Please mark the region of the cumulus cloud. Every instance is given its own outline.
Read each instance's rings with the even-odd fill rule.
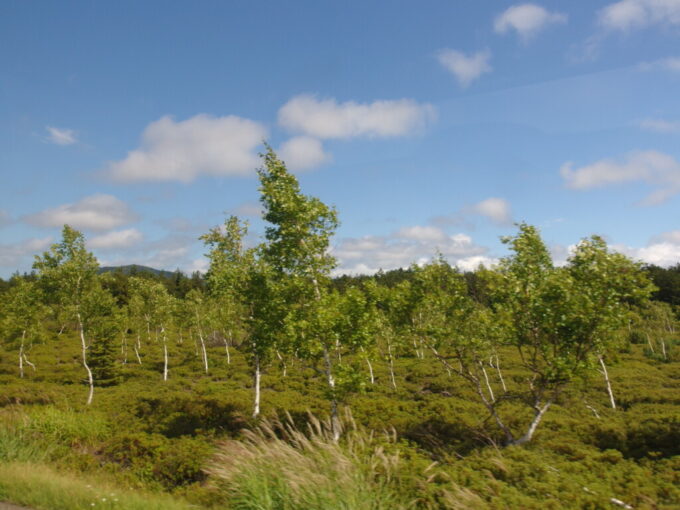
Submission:
[[[670,121],[662,119],[655,119],[651,118],[649,119],[645,119],[640,122],[640,127],[645,130],[661,133],[680,133],[680,121]]]
[[[507,225],[512,223],[512,216],[509,202],[504,199],[495,197],[491,197],[480,202],[474,205],[470,208],[470,212],[483,216],[495,223],[499,225]]]
[[[280,108],[278,115],[278,122],[285,129],[321,139],[345,139],[355,137],[392,137],[409,135],[421,130],[436,117],[434,108],[428,104],[421,104],[409,99],[376,101],[371,103],[358,103],[351,101],[339,103],[334,99],[319,99],[313,95],[303,94],[293,98]]]
[[[236,207],[232,210],[233,214],[238,216],[261,217],[263,210],[261,204],[258,202],[244,202]]]
[[[674,72],[680,72],[680,57],[669,57],[647,62],[640,64],[639,69],[643,71],[647,71],[660,70]]]
[[[464,234],[449,235],[436,227],[428,226],[412,226],[403,228],[388,236],[366,236],[358,238],[345,238],[333,250],[333,254],[339,259],[339,266],[335,274],[371,274],[381,269],[388,270],[409,266],[413,263],[424,264],[439,252],[453,264],[458,265],[461,269],[472,270],[481,264],[490,265],[497,261],[487,255],[488,249],[474,243],[470,237]]]
[[[118,181],[157,181],[172,180],[189,182],[201,175],[223,176],[246,175],[254,171],[260,162],[255,150],[267,134],[266,128],[256,122],[235,116],[215,117],[205,114],[200,114],[183,121],[175,121],[171,116],[165,116],[147,126],[142,135],[142,142],[140,148],[129,152],[126,158],[120,161],[110,163],[107,170],[108,176]]]
[[[105,251],[118,249],[129,248],[139,244],[143,239],[144,237],[142,233],[136,229],[133,228],[129,229],[114,231],[87,239],[87,244],[90,249],[96,249]]]
[[[640,202],[644,205],[656,205],[664,202],[680,192],[680,162],[669,155],[654,151],[641,151],[630,154],[621,161],[610,159],[605,159],[574,170],[571,162],[566,163],[561,167],[560,172],[566,183],[567,187],[577,190],[585,190],[604,187],[615,184],[639,181],[659,188]]]
[[[298,136],[290,139],[283,143],[278,151],[278,156],[285,162],[288,169],[295,171],[305,170],[319,166],[331,159],[330,155],[324,152],[322,144],[320,140],[307,136]]]
[[[0,244],[0,267],[5,267],[16,270],[20,264],[24,261],[25,257],[38,254],[48,248],[53,240],[50,236],[43,238],[33,238],[10,244]]]
[[[59,145],[69,145],[74,144],[79,140],[77,140],[75,131],[70,129],[66,129],[49,126],[45,126],[48,133],[46,140],[51,143]]]
[[[74,228],[79,229],[98,231],[103,231],[115,228],[137,220],[137,215],[122,201],[111,195],[103,194],[94,194],[74,203],[66,204],[24,217],[24,221],[30,224],[41,227],[60,227],[67,224]]]
[[[437,55],[440,63],[443,67],[455,76],[461,87],[467,87],[475,80],[485,73],[491,72],[492,68],[489,63],[491,55],[488,50],[478,52],[470,55],[466,55],[462,52],[451,49],[443,49]]]
[[[11,216],[6,210],[0,209],[0,228],[10,224],[11,222],[12,224],[12,220]]]
[[[557,12],[551,12],[542,7],[535,4],[526,3],[512,6],[499,15],[494,22],[494,28],[497,33],[504,34],[513,30],[525,41],[529,41],[528,40],[550,24],[559,24],[567,22],[567,15]]]
[[[621,252],[634,259],[647,263],[665,267],[671,266],[680,263],[680,230],[673,230],[653,237],[647,245],[643,247],[633,247],[619,244],[617,245],[612,245],[612,249]]]
[[[598,22],[606,29],[618,31],[628,31],[645,28],[654,25],[680,25],[680,0],[622,0],[606,6],[598,12]]]

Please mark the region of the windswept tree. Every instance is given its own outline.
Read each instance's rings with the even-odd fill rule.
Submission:
[[[162,283],[145,278],[131,277],[130,282],[131,295],[129,303],[130,314],[139,327],[146,329],[147,341],[151,342],[151,333],[153,332],[155,340],[162,344],[163,358],[163,380],[167,382],[169,371],[168,332],[173,319],[173,313],[175,306],[175,300],[168,292],[166,288]]]
[[[35,371],[35,365],[28,359],[27,352],[35,339],[40,336],[43,328],[43,321],[48,311],[42,301],[42,293],[36,284],[23,278],[17,278],[13,286],[3,295],[4,306],[2,322],[2,330],[5,342],[9,345],[18,345],[18,364],[20,377],[24,378],[24,365],[30,365]]]
[[[41,256],[36,256],[33,266],[38,272],[39,281],[43,288],[49,302],[56,304],[64,313],[67,318],[75,320],[78,329],[81,345],[82,364],[86,372],[89,389],[87,404],[91,404],[94,392],[94,384],[93,375],[87,360],[88,344],[86,338],[86,323],[88,318],[84,316],[83,306],[89,295],[99,289],[100,285],[97,274],[99,266],[95,256],[86,250],[84,235],[66,224],[62,231],[62,241],[52,245],[50,249]]]
[[[302,193],[298,182],[269,146],[263,156],[264,164],[259,170],[261,201],[264,211],[263,218],[267,223],[263,248],[263,258],[273,270],[276,277],[284,281],[290,295],[286,301],[288,307],[287,330],[296,334],[293,340],[298,342],[304,334],[304,342],[313,347],[298,350],[315,356],[318,352],[323,364],[323,371],[332,401],[331,416],[335,437],[341,432],[337,415],[336,378],[331,348],[336,342],[330,305],[333,298],[329,296],[330,273],[337,263],[329,252],[329,242],[338,225],[337,213],[318,199]]]
[[[533,416],[523,434],[518,437],[506,426],[499,423],[506,435],[506,444],[522,444],[531,440],[544,415],[563,389],[576,377],[595,367],[598,357],[615,340],[617,331],[625,324],[629,304],[647,300],[653,288],[639,265],[620,254],[610,252],[602,239],[594,236],[579,243],[565,268],[554,267],[549,253],[536,228],[526,224],[520,224],[518,235],[503,239],[513,253],[501,261],[496,289],[496,308],[507,314],[505,341],[517,349],[524,367],[529,373],[526,390],[519,397],[533,410]]]
[[[215,227],[201,238],[209,249],[208,257],[210,265],[205,277],[210,295],[215,304],[215,315],[223,332],[227,332],[227,338],[232,339],[236,330],[243,332],[247,360],[253,372],[253,417],[257,418],[260,412],[261,380],[262,368],[266,363],[272,348],[272,333],[277,329],[273,325],[276,319],[273,307],[276,296],[271,290],[271,275],[256,249],[244,247],[244,239],[248,231],[248,226],[236,217],[232,216],[227,219],[222,227]]]

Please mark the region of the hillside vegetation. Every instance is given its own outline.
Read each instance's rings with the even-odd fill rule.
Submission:
[[[203,236],[211,266],[205,277],[135,271],[101,272],[81,233],[65,225],[61,242],[36,258],[33,274],[13,277],[0,293],[3,349],[0,353],[0,499],[42,508],[407,509],[536,509],[677,508],[680,501],[680,376],[678,311],[650,281],[661,276],[612,251],[598,236],[582,240],[565,266],[555,268],[536,228],[520,223],[516,234],[504,240],[511,253],[497,266],[463,274],[436,254],[429,264],[369,277],[330,278],[335,262],[327,247],[337,225],[337,213],[317,199],[302,194],[296,179],[270,149],[259,172],[266,232],[260,246],[244,246],[248,226],[233,216]]]

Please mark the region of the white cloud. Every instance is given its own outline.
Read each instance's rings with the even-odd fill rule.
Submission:
[[[470,237],[464,234],[449,235],[436,227],[428,226],[412,226],[403,228],[389,236],[366,236],[358,238],[348,238],[341,240],[333,250],[333,255],[339,259],[339,267],[335,270],[335,274],[364,274],[373,273],[380,269],[389,270],[408,266],[413,263],[424,264],[439,252],[451,262],[466,270],[475,268],[480,264],[491,265],[497,261],[487,256],[487,248],[475,244]]]
[[[186,268],[187,274],[191,274],[197,271],[201,273],[206,273],[209,268],[209,264],[208,260],[204,257],[192,260]]]
[[[640,64],[639,69],[643,71],[658,70],[668,71],[673,72],[680,72],[680,57],[669,57],[661,59],[655,61],[647,62]]]
[[[11,216],[6,210],[0,209],[0,228],[10,224],[11,222],[12,224],[12,220]]]
[[[680,263],[680,230],[676,230],[663,233],[651,239],[647,246],[639,248],[622,245],[612,245],[612,249],[621,252],[634,259],[642,261],[646,263],[667,267]]]
[[[331,159],[330,154],[325,153],[321,141],[315,138],[307,136],[298,136],[290,139],[283,143],[278,151],[278,156],[285,162],[288,169],[295,171],[305,170],[319,166]]]
[[[568,18],[565,14],[557,12],[551,12],[540,6],[533,4],[527,3],[512,6],[499,15],[495,20],[494,24],[494,28],[497,33],[504,34],[512,30],[516,31],[519,36],[525,41],[528,40],[550,24],[566,23]]]
[[[680,0],[622,0],[608,5],[599,11],[598,16],[599,23],[605,28],[611,30],[627,31],[645,28],[656,24],[680,25]]]
[[[7,267],[15,270],[23,262],[26,256],[38,254],[48,248],[53,240],[50,236],[43,238],[33,238],[11,244],[0,244],[0,267]]]
[[[110,250],[132,247],[142,242],[144,235],[136,229],[132,228],[118,231],[113,231],[108,233],[93,237],[87,240],[87,244],[89,249]]]
[[[251,174],[260,163],[259,159],[254,150],[266,136],[267,132],[263,126],[253,121],[235,116],[215,117],[203,113],[183,121],[175,121],[171,116],[166,116],[148,125],[143,132],[141,147],[128,153],[127,157],[121,161],[109,163],[108,176],[119,181],[153,181],[172,180],[189,182],[201,175],[223,176],[244,175]]]
[[[438,54],[438,59],[441,65],[455,76],[461,87],[467,87],[475,80],[479,78],[482,74],[490,72],[492,68],[489,63],[491,55],[488,50],[478,52],[469,56],[459,51],[451,49],[443,49]]]
[[[651,240],[655,243],[669,243],[674,244],[680,246],[680,230],[675,230],[673,231],[665,232],[655,237]]]
[[[46,126],[46,130],[48,131],[48,136],[46,140],[52,143],[59,145],[69,145],[74,144],[78,141],[74,130],[68,129],[58,128],[50,126]]]
[[[413,226],[409,227],[405,227],[396,232],[395,237],[417,241],[429,242],[427,241],[438,242],[443,241],[447,239],[446,233],[439,228],[432,226]]]
[[[471,212],[485,217],[489,219],[493,222],[499,225],[507,225],[512,223],[512,216],[509,202],[501,198],[491,197],[476,204],[470,208]]]
[[[642,205],[656,205],[664,202],[680,192],[680,163],[671,156],[655,151],[642,151],[629,154],[621,163],[611,159],[605,159],[574,170],[571,162],[565,163],[559,171],[566,182],[567,187],[578,190],[584,190],[603,187],[610,185],[622,183],[640,181],[659,188],[642,201]]]
[[[278,121],[281,126],[291,131],[322,139],[342,139],[356,137],[392,137],[412,134],[424,128],[435,116],[435,109],[430,104],[421,104],[409,99],[377,101],[363,104],[350,101],[338,104],[335,99],[318,100],[314,95],[303,94],[293,98],[280,108],[278,115]]]
[[[640,123],[640,127],[645,130],[652,131],[660,133],[676,133],[680,132],[680,121],[670,121],[662,119],[656,119],[651,118],[642,120]]]
[[[263,210],[261,204],[258,202],[244,202],[232,210],[233,214],[238,216],[261,217]]]
[[[129,209],[125,203],[113,196],[105,194],[96,194],[84,198],[76,203],[66,204],[24,217],[23,219],[30,224],[42,227],[60,227],[67,224],[76,229],[103,231],[118,227],[136,220],[138,216]]]

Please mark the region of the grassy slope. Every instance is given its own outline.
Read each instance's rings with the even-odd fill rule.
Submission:
[[[467,508],[610,508],[609,498],[616,497],[638,508],[672,508],[680,499],[680,451],[680,362],[661,363],[643,356],[641,345],[634,345],[609,370],[621,409],[610,411],[603,382],[597,376],[564,394],[563,400],[548,413],[534,443],[526,447],[498,450],[488,445],[497,433],[462,380],[449,376],[431,359],[404,358],[397,363],[398,390],[389,389],[385,364],[375,360],[377,383],[350,401],[355,420],[369,429],[395,428],[401,440],[399,477],[394,489],[404,501],[418,500],[421,506]],[[170,381],[162,384],[159,346],[153,343],[143,348],[144,365],[133,363],[133,353],[123,369],[124,383],[110,388],[97,388],[93,407],[85,409],[86,388],[83,384],[77,340],[65,334],[33,348],[30,355],[38,370],[19,381],[13,352],[0,352],[0,458],[4,473],[17,472],[16,477],[1,476],[0,497],[41,508],[81,508],[75,503],[62,507],[58,494],[79,494],[78,505],[111,491],[106,485],[173,493],[180,506],[183,497],[200,506],[223,505],[223,495],[210,487],[204,469],[214,452],[217,439],[241,439],[240,430],[249,425],[251,380],[244,359],[234,351],[232,365],[227,365],[223,346],[210,347],[211,375],[204,375],[192,343],[172,346]],[[311,372],[290,362],[286,379],[275,362],[264,377],[263,410],[266,415],[287,410],[298,423],[305,422],[307,409],[323,416],[327,411],[321,381]],[[524,374],[513,366],[516,361],[510,351],[501,356],[508,384],[520,384]],[[525,411],[509,402],[502,410],[518,428]],[[69,473],[98,473],[95,485]]]

